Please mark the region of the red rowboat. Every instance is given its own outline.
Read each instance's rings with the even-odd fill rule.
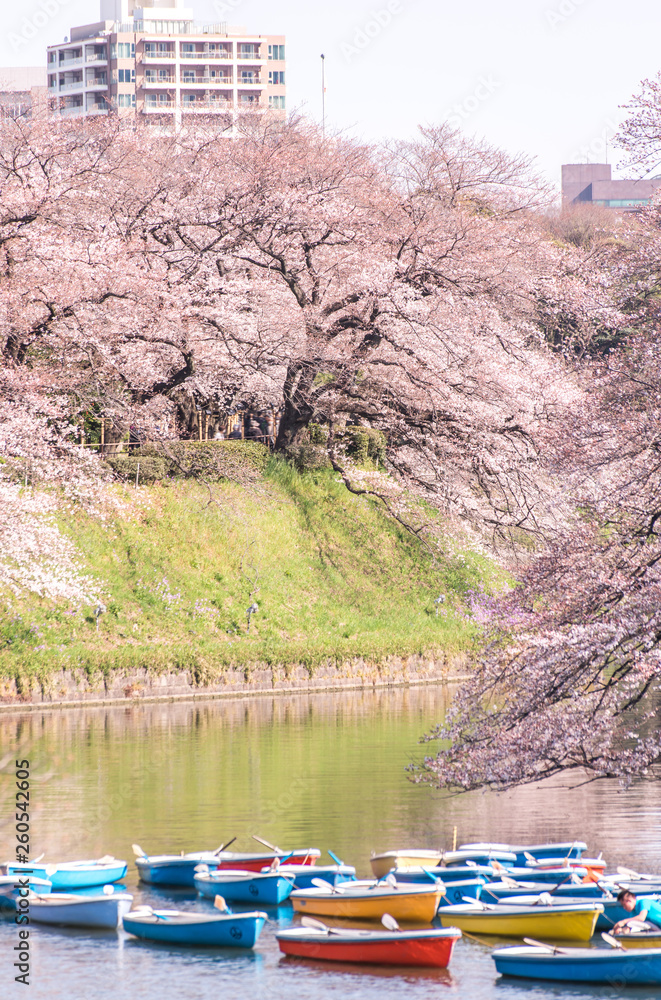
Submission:
[[[328,927],[324,929],[313,927],[293,927],[279,931],[276,935],[281,952],[287,955],[321,960],[389,965],[448,968],[455,942],[462,936],[458,928],[439,928],[416,930],[363,930]]]
[[[291,852],[272,852],[252,853],[222,852],[216,855],[213,862],[208,862],[210,869],[231,869],[245,871],[261,872],[263,868],[272,864],[276,859],[281,860],[286,859],[286,864],[315,865],[321,853],[319,849],[310,848]]]

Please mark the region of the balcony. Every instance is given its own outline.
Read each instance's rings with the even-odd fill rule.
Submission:
[[[142,59],[143,62],[161,62],[165,61],[170,62],[174,62],[176,57],[174,51],[165,51],[161,52],[151,51],[144,51]]]
[[[88,107],[86,114],[91,115],[109,115],[109,108],[107,104],[95,104]]]
[[[80,90],[84,89],[84,84],[82,80],[70,82],[61,83],[59,87],[59,93]]]
[[[169,77],[151,78],[145,77],[142,86],[146,88],[150,88],[154,87],[159,88],[173,84],[175,84],[176,80],[175,76],[167,76]]]
[[[58,68],[61,69],[72,68],[76,66],[82,66],[83,62],[82,56],[79,57],[61,60],[58,65]]]
[[[107,80],[101,79],[88,79],[86,85],[87,89],[97,89],[101,88],[106,89],[108,85]]]
[[[174,111],[177,103],[172,99],[165,101],[145,101],[144,106],[144,112]]]
[[[220,86],[225,88],[233,86],[231,77],[223,78],[204,76],[198,76],[193,79],[189,79],[182,77],[181,82],[181,87],[202,86]]]
[[[261,78],[254,76],[256,77],[245,78],[243,77],[237,80],[237,87],[241,88],[260,87],[266,86],[264,82]]]
[[[86,63],[92,63],[107,62],[107,54],[89,53],[86,56]]]
[[[180,52],[180,61],[195,60],[231,61],[233,61],[233,56],[229,53],[226,54],[218,52],[199,52]]]

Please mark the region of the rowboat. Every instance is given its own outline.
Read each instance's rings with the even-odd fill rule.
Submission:
[[[661,985],[661,949],[638,952],[587,948],[566,948],[558,949],[530,946],[517,946],[499,949],[492,953],[497,971],[503,975],[575,983],[602,983],[617,987],[617,996],[623,987],[634,985]]]
[[[292,927],[275,933],[280,949],[286,955],[332,961],[404,966],[425,966],[447,968],[456,942],[461,936],[461,931],[456,928],[389,931],[328,928],[324,931],[320,928]]]
[[[389,851],[379,854],[371,854],[370,863],[375,878],[381,878],[395,868],[414,866],[435,867],[440,865],[443,855],[441,850],[410,849]]]
[[[130,893],[117,893],[105,895],[85,896],[62,893],[52,893],[48,895],[30,897],[29,905],[29,922],[63,926],[114,929],[120,926],[122,918],[131,908],[133,897]]]
[[[560,883],[573,881],[577,884],[582,883],[587,875],[587,868],[565,866],[551,869],[524,867],[506,867],[498,871],[498,878],[506,877],[523,882],[527,881],[542,882],[549,884],[556,885]]]
[[[487,902],[512,897],[536,896],[545,892],[552,892],[553,897],[565,898],[596,899],[601,901],[605,894],[603,890],[608,888],[613,895],[617,895],[618,887],[602,883],[598,884],[594,882],[576,884],[572,882],[552,885],[544,882],[513,882],[509,878],[507,882],[500,881],[488,883],[485,887],[482,895]]]
[[[540,894],[532,895],[514,896],[500,898],[499,906],[565,906],[579,904],[585,904],[586,900],[578,895],[573,897],[569,896],[550,895],[546,892],[540,899]],[[610,931],[618,921],[624,919],[629,915],[617,900],[616,896],[603,894],[595,899],[603,908],[603,912],[599,914],[595,929],[599,931]]]
[[[615,933],[611,931],[612,936],[626,949],[645,949],[654,948],[661,949],[661,929],[657,929],[653,930],[636,930],[632,929],[627,932],[619,932]]]
[[[564,867],[568,867],[575,870],[581,869],[586,871],[586,875],[582,877],[587,881],[595,881],[603,878],[606,866],[606,862],[602,858],[590,859],[582,857],[580,859],[552,858],[547,858],[539,860],[528,860],[524,866],[536,872],[543,870],[558,870]]]
[[[263,868],[271,865],[275,860],[284,858],[294,864],[314,865],[321,852],[316,849],[307,849],[299,851],[250,853],[202,851],[179,855],[138,856],[135,862],[141,881],[154,885],[181,886],[194,888],[195,868],[200,864],[207,864],[210,870],[235,870],[260,872]]]
[[[288,899],[294,887],[294,876],[283,874],[280,870],[261,873],[225,870],[220,870],[213,872],[196,872],[193,885],[202,896],[213,899],[219,894],[232,901],[261,903],[263,905],[278,905]]]
[[[2,866],[3,874],[22,876],[30,874],[51,882],[54,892],[74,888],[86,888],[108,884],[119,881],[126,876],[128,866],[126,861],[105,857],[97,860],[91,860],[45,864],[36,864],[7,863]]]
[[[507,937],[542,936],[563,940],[589,941],[595,930],[597,919],[603,908],[600,903],[587,901],[581,904],[545,907],[533,906],[487,906],[481,903],[441,907],[437,913],[442,926],[458,926],[463,932]]]
[[[357,881],[326,889],[316,887],[292,892],[290,898],[295,911],[323,916],[356,919],[378,920],[387,912],[397,920],[428,923],[434,918],[444,889],[443,885],[405,885]]]
[[[661,877],[645,878],[634,880],[628,880],[616,875],[605,875],[604,879],[615,884],[620,889],[626,889],[637,896],[644,895],[652,895],[661,893]]]
[[[267,914],[259,911],[240,914],[217,913],[207,914],[188,911],[166,910],[155,911],[145,907],[127,913],[123,919],[124,929],[132,935],[144,940],[179,945],[214,947],[226,946],[248,948],[254,947],[267,918]]]
[[[439,866],[429,868],[418,865],[394,869],[392,873],[397,881],[413,883],[419,882],[423,883],[429,881],[429,875],[440,879],[447,885],[456,881],[472,880],[480,877],[485,882],[490,881],[497,874],[492,866],[479,865],[443,867]]]
[[[195,869],[201,864],[206,864],[210,869],[214,869],[218,866],[216,853],[207,851],[178,855],[164,855],[137,857],[135,862],[140,880],[148,884],[155,885],[194,887]]]
[[[440,906],[455,905],[461,903],[464,899],[468,898],[480,900],[482,891],[485,883],[482,879],[474,879],[470,880],[460,880],[455,882],[451,882],[445,885],[445,890],[441,898]]]
[[[528,845],[514,845],[494,843],[477,843],[460,845],[459,850],[494,850],[511,852],[516,854],[516,865],[525,865],[530,856],[539,859],[560,857],[564,859],[575,858],[580,858],[583,852],[587,850],[587,844],[581,841],[573,841]]]
[[[516,854],[510,851],[494,849],[489,847],[486,849],[462,849],[454,851],[448,851],[444,852],[442,861],[444,865],[449,866],[465,865],[468,861],[480,865],[489,865],[494,861],[506,866],[512,865],[516,863]]]
[[[277,868],[280,874],[294,877],[294,889],[312,888],[312,878],[320,878],[332,885],[337,885],[349,881],[355,880],[356,872],[355,867],[344,864],[331,865],[327,866],[295,865],[286,863]]]

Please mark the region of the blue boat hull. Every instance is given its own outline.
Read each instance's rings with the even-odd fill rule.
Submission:
[[[479,900],[484,884],[483,880],[479,879],[471,879],[452,882],[446,885],[446,892],[441,896],[439,907],[461,904],[465,898]]]
[[[203,863],[213,869],[215,866],[207,860],[201,857],[195,858],[175,858],[168,862],[160,861],[151,863],[145,859],[137,859],[136,864],[140,880],[151,885],[161,886],[194,888],[195,868]]]
[[[636,952],[633,960],[631,950],[625,953],[595,949],[589,954],[587,949],[575,949],[581,952],[580,956],[554,954],[550,952],[537,954],[533,957],[515,953],[526,949],[513,948],[496,951],[492,955],[498,972],[504,975],[522,978],[561,982],[617,985],[618,996],[624,986],[661,984],[661,950]]]
[[[486,883],[492,878],[497,877],[492,867],[488,866],[457,866],[455,867],[435,867],[423,869],[409,868],[393,869],[393,873],[397,881],[412,883],[422,883],[429,882],[429,877],[426,872],[448,884],[457,881],[473,880],[480,877]]]
[[[50,874],[46,874],[46,866],[40,865],[7,865],[7,873],[11,875],[22,875],[27,869],[35,876],[51,882],[53,892],[64,892],[78,888],[87,888],[109,884],[122,880],[127,874],[127,862],[119,861],[111,866],[105,865],[96,870],[93,864],[88,867],[82,867],[78,869],[61,868]]]
[[[294,879],[275,875],[259,878],[251,878],[244,881],[225,880],[221,874],[219,878],[207,879],[201,879],[198,875],[194,880],[195,889],[203,896],[212,899],[218,894],[230,901],[237,902],[259,903],[265,905],[278,905],[288,899],[294,887]]]
[[[145,924],[127,915],[123,920],[124,930],[140,939],[154,942],[199,947],[229,947],[252,948],[259,937],[266,918],[266,914],[233,914],[221,921],[215,920],[209,923],[181,924],[162,919],[154,923]]]

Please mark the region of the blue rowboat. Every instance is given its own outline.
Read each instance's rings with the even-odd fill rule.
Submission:
[[[573,881],[577,884],[581,883],[583,878],[587,875],[587,869],[583,868],[565,867],[550,869],[534,869],[530,867],[507,867],[502,871],[498,873],[497,878],[505,876],[520,882],[530,882],[551,884],[556,885],[560,883]]]
[[[356,875],[356,870],[353,866],[342,864],[323,866],[295,865],[283,864],[277,869],[280,874],[294,877],[294,888],[299,889],[312,888],[312,879],[320,878],[335,886],[341,883],[354,880]]]
[[[515,946],[496,950],[492,955],[497,971],[503,975],[540,980],[575,983],[586,983],[616,985],[618,997],[623,987],[639,985],[661,985],[661,949],[630,951],[582,948],[562,948],[527,946]]]
[[[140,880],[146,884],[194,888],[195,868],[201,864],[205,864],[210,868],[216,868],[218,864],[218,857],[215,852],[205,851],[179,855],[171,855],[145,856],[136,858],[135,862]]]
[[[279,871],[259,873],[240,871],[223,870],[212,872],[195,872],[194,885],[199,894],[207,898],[214,899],[218,894],[231,901],[261,903],[263,905],[278,905],[288,899],[294,887],[294,876],[283,874]]]
[[[450,867],[436,867],[428,868],[420,866],[413,866],[394,869],[392,873],[398,882],[421,882],[429,881],[429,875],[440,879],[447,885],[456,881],[473,880],[480,877],[484,883],[497,876],[492,866],[477,865],[471,866],[457,866]]]
[[[201,947],[232,947],[253,948],[267,919],[267,914],[259,911],[240,914],[217,913],[207,914],[191,911],[164,910],[158,911],[145,907],[131,912],[123,917],[123,928],[130,934],[143,940],[178,945]]]
[[[459,880],[445,885],[445,893],[441,896],[440,907],[459,904],[467,898],[479,900],[484,886],[484,881],[480,879],[473,879],[469,880]]]
[[[493,860],[504,866],[514,865],[516,861],[516,854],[507,850],[494,849],[485,844],[485,849],[480,848],[452,851],[443,852],[442,861],[443,866],[452,867],[459,865],[463,866],[470,861],[480,865],[489,866]]]
[[[460,845],[459,850],[489,850],[513,852],[516,856],[516,865],[524,866],[531,856],[537,859],[554,858],[573,859],[580,858],[588,845],[581,841],[572,842],[560,842],[530,845],[515,845],[495,843],[477,843]]]
[[[133,897],[130,893],[117,893],[105,895],[86,896],[64,893],[52,893],[47,895],[33,897],[30,901],[29,912],[29,923],[34,923],[91,928],[116,929],[121,923],[122,918],[131,908]]]
[[[85,888],[104,885],[122,880],[127,874],[127,861],[110,858],[101,859],[47,864],[18,864],[8,863],[2,866],[8,875],[24,876],[30,874],[51,882],[53,891],[64,891],[74,888]]]
[[[643,895],[647,896],[661,893],[661,876],[629,881],[618,876],[609,875],[605,876],[605,880],[612,881],[616,884],[617,890],[626,889],[637,896]]]

